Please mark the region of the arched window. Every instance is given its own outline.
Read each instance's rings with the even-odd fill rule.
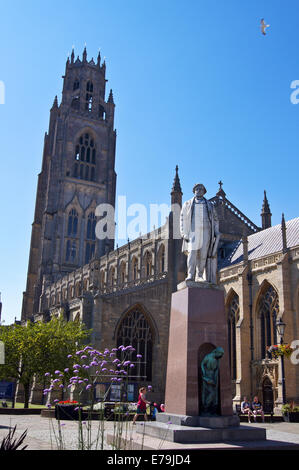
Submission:
[[[160,246],[158,253],[158,272],[161,273],[165,272],[165,246],[163,245]]]
[[[77,236],[78,224],[78,214],[76,210],[74,209],[72,209],[69,213],[68,222],[68,226],[67,235],[70,237],[75,237]]]
[[[138,277],[138,261],[136,257],[133,257],[132,262],[132,280],[136,280]]]
[[[75,263],[76,262],[77,250],[77,245],[76,241],[68,240],[67,239],[66,246],[66,261],[71,263]]]
[[[131,345],[135,349],[134,358],[135,358],[137,354],[143,356],[135,364],[135,368],[130,368],[130,380],[144,381],[145,380],[150,381],[152,378],[152,360],[153,338],[151,328],[143,312],[139,307],[135,307],[126,314],[118,329],[117,336],[117,348],[121,345],[127,346]]]
[[[78,96],[74,96],[72,100],[71,107],[76,110],[79,110],[80,108],[80,97]]]
[[[228,305],[228,313],[227,317],[228,327],[228,342],[229,360],[231,377],[233,380],[236,379],[237,361],[236,353],[237,349],[236,344],[236,325],[239,318],[239,296],[235,293],[231,298],[231,299]]]
[[[67,263],[76,264],[77,254],[77,246],[78,224],[78,212],[73,207],[69,212],[67,223],[66,240],[66,246],[65,259]]]
[[[95,253],[95,244],[93,243],[88,242],[86,243],[85,258],[85,264],[88,264],[93,257],[94,257]]]
[[[74,83],[73,84],[73,91],[77,90],[78,88],[79,90],[80,84],[80,83],[78,79],[75,79]]]
[[[95,181],[96,150],[94,140],[88,133],[84,133],[79,139],[76,145],[75,150],[73,173],[73,177],[82,179],[90,181]]]
[[[110,287],[114,287],[115,283],[115,268],[113,265],[110,269],[109,274],[109,285]]]
[[[96,238],[95,234],[96,220],[95,215],[92,211],[88,216],[87,227],[87,231],[86,238],[89,240],[95,240]]]
[[[275,289],[268,283],[260,297],[257,304],[257,310],[258,316],[260,320],[260,333],[261,359],[266,358],[267,356],[267,347],[273,344],[277,343],[276,321],[279,311],[279,300],[278,295]]]
[[[100,103],[99,105],[99,118],[103,120],[107,119],[106,118],[106,114],[105,109]]]
[[[119,278],[119,280],[120,284],[124,284],[126,279],[126,264],[123,260],[120,265]]]
[[[147,277],[151,276],[152,272],[152,257],[150,253],[151,252],[146,252],[144,259],[144,271],[145,277]]]
[[[105,286],[105,272],[103,269],[100,274],[100,286],[101,290],[104,290]]]
[[[95,242],[96,238],[95,234],[96,220],[95,215],[92,211],[88,216],[87,223],[86,236],[87,242],[86,240],[85,257],[85,264],[89,263],[90,260],[94,257],[96,244]]]
[[[85,105],[85,109],[90,112],[92,111],[93,97],[93,85],[92,81],[88,81],[86,85],[86,92]]]

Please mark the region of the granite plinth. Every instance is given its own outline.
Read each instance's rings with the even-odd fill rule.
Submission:
[[[163,413],[159,413],[156,417],[156,422],[165,423],[163,424],[171,423],[176,425],[196,427],[212,428],[222,428],[237,427],[240,425],[240,421],[239,417],[235,415],[229,416],[190,416],[175,414]]]
[[[216,347],[224,348],[224,354],[220,361],[219,378],[219,416],[233,416],[231,389],[231,383],[228,352],[227,325],[224,302],[224,291],[217,286],[207,283],[191,281],[184,281],[185,287],[172,294],[167,372],[166,383],[165,404],[167,413],[189,416],[199,416],[201,412],[201,360]]]
[[[235,426],[220,428],[208,428],[196,426],[182,426],[182,425],[158,422],[152,422],[148,423],[136,423],[136,431],[138,434],[142,434],[160,439],[162,441],[166,440],[167,441],[179,443],[207,443],[233,441],[259,441],[266,440],[266,429],[262,428],[251,428],[250,426],[234,427]]]

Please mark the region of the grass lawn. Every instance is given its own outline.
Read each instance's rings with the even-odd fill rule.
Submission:
[[[46,406],[44,405],[33,404],[29,404],[29,408],[46,408]],[[15,404],[15,408],[24,408],[24,403],[16,402]],[[7,400],[6,399],[8,407],[11,408],[11,402]],[[2,407],[1,404],[0,402],[0,407]]]

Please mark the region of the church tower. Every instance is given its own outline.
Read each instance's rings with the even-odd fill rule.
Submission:
[[[38,181],[34,219],[32,229],[26,291],[23,295],[22,320],[29,318],[39,310],[39,299],[43,283],[55,282],[59,277],[88,263],[94,257],[99,257],[113,249],[115,240],[98,240],[95,235],[96,218],[95,211],[98,204],[105,203],[115,206],[115,196],[116,184],[115,161],[116,133],[114,129],[114,103],[112,89],[106,101],[106,64],[101,62],[100,52],[96,61],[87,59],[87,52],[85,47],[82,58],[75,59],[74,50],[67,60],[63,84],[62,99],[60,105],[56,96],[50,112],[49,129],[45,135],[42,167]]]

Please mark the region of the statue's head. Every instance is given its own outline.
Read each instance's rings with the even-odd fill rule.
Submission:
[[[224,349],[222,347],[218,347],[213,351],[215,358],[219,359],[223,356],[224,352]]]
[[[195,184],[193,188],[193,192],[195,195],[196,196],[203,197],[206,193],[207,191],[204,185],[199,183],[197,184]]]

